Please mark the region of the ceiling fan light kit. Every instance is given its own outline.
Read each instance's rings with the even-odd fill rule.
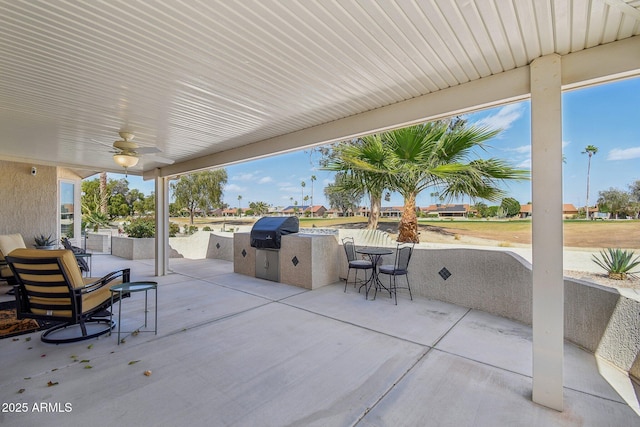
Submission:
[[[121,153],[115,154],[113,156],[115,163],[122,167],[126,168],[130,168],[135,166],[139,163],[139,158],[134,155],[125,153]]]

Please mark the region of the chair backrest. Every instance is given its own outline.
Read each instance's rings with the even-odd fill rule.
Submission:
[[[408,270],[408,267],[411,257],[414,246],[414,244],[401,243],[398,244],[396,252],[395,269],[402,270]]]
[[[77,254],[78,253],[86,253],[86,251],[79,247],[72,245],[68,238],[67,237],[63,237],[62,239],[61,237],[61,242],[64,248],[70,250]]]
[[[62,239],[61,237],[61,243],[62,243],[64,248],[68,250],[73,250],[73,247],[67,237],[63,237]]]
[[[354,240],[352,237],[346,237],[342,239],[342,240],[347,259],[349,262],[353,261],[357,259],[357,254],[356,256]]]
[[[30,313],[55,317],[76,317],[78,304],[74,299],[74,288],[80,288],[85,285],[75,257],[72,251],[63,249],[58,250],[17,249],[5,256],[17,280],[19,286],[18,299],[18,313]]]
[[[7,255],[14,250],[20,248],[26,248],[23,238],[21,234],[17,233],[18,234],[4,235],[0,235],[0,261],[4,260]]]

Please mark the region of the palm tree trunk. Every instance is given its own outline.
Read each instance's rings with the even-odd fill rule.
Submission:
[[[399,225],[399,233],[397,241],[404,243],[419,243],[419,238],[416,211],[416,194],[412,192],[405,195],[403,213]]]
[[[586,220],[589,220],[589,201],[590,181],[590,163],[592,155],[590,151],[589,153],[588,164],[587,183],[586,204],[585,213],[586,211]]]
[[[380,214],[381,206],[381,195],[377,195],[370,194],[370,203],[371,209],[368,221],[367,229],[373,230],[377,229]]]
[[[108,212],[108,206],[107,183],[107,172],[101,172],[99,179],[99,190],[100,204],[99,209],[101,213],[106,215]]]

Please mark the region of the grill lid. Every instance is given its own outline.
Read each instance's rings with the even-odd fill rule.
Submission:
[[[281,236],[286,234],[297,233],[299,230],[299,221],[297,216],[290,216],[288,217],[264,217],[258,220],[253,226],[250,235],[250,245],[255,248],[266,249],[280,249],[281,245]]]

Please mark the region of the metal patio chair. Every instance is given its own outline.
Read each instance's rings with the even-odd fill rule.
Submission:
[[[362,283],[361,287],[367,284],[367,275],[366,271],[374,269],[372,262],[369,260],[359,259],[356,254],[354,240],[352,237],[346,237],[342,239],[345,252],[347,257],[348,263],[348,272],[347,277],[345,280],[345,284],[344,293],[346,290],[351,269],[355,269],[354,284],[354,288],[356,287],[358,270],[364,270],[365,274],[365,279]]]
[[[412,301],[412,295],[408,275],[408,268],[414,246],[414,243],[399,243],[397,246],[394,264],[390,265],[382,265],[379,267],[378,274],[384,274],[389,276],[389,288],[390,298],[393,293],[395,299],[395,303],[397,306],[397,289],[408,289]],[[407,287],[401,287],[397,286],[397,276],[405,276]]]

